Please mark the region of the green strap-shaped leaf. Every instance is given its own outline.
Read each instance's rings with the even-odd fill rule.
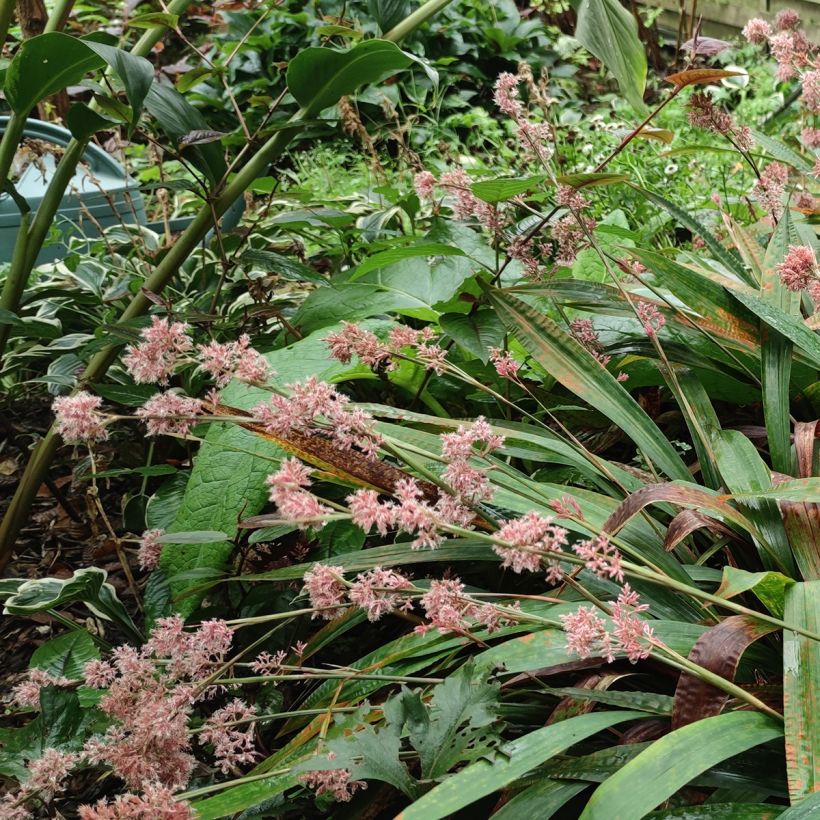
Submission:
[[[782,727],[773,719],[757,712],[741,711],[722,714],[687,725],[659,739],[598,787],[585,808],[579,820],[639,820],[693,779],[717,763],[782,735]]]
[[[787,771],[790,799],[795,805],[811,794],[820,791],[820,643],[785,629],[783,651],[784,675],[783,681]],[[784,620],[812,631],[820,630],[820,580],[794,584],[786,590]]]
[[[585,48],[602,61],[618,82],[619,88],[636,112],[643,115],[646,111],[643,96],[646,81],[647,63],[643,46],[639,39],[635,18],[616,0],[582,0],[577,12],[577,23],[575,37]]]
[[[571,799],[586,788],[588,784],[581,782],[564,782],[548,779],[541,779],[538,783],[523,790],[492,815],[493,820],[520,820],[527,817],[549,820],[550,817]]]
[[[376,82],[408,66],[411,60],[392,42],[376,39],[360,43],[348,51],[338,51],[327,48],[308,48],[303,50],[290,62],[287,73],[288,88],[302,108],[302,112],[305,117],[313,116],[338,102],[341,97],[351,94],[364,84]]]
[[[439,820],[508,785],[547,760],[588,737],[621,722],[646,718],[646,713],[624,711],[620,712],[600,712],[578,716],[533,732],[504,745],[499,751],[494,761],[479,760],[441,783],[402,812],[395,820]]]
[[[488,290],[489,300],[508,329],[542,366],[566,388],[586,401],[605,415],[625,432],[648,458],[671,478],[686,480],[692,478],[683,461],[665,436],[615,377],[600,365],[583,346],[547,316],[540,314],[520,300],[500,290]]]

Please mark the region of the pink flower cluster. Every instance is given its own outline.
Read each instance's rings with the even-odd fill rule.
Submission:
[[[112,801],[102,799],[93,806],[80,806],[79,811],[79,820],[194,820],[195,815],[187,803],[176,801],[171,790],[162,785],[149,783],[145,785],[142,796],[129,793],[116,796]]]
[[[12,691],[12,699],[18,706],[25,708],[38,709],[40,704],[40,692],[43,687],[54,686],[62,687],[70,685],[73,681],[63,676],[53,676],[45,670],[35,667],[27,671],[25,680],[14,687]]]
[[[489,352],[489,358],[494,366],[496,371],[500,377],[515,381],[518,377],[518,372],[521,366],[519,362],[514,359],[509,351],[503,351],[499,348],[491,348]]]
[[[694,93],[689,101],[689,121],[692,126],[702,128],[727,137],[742,151],[749,151],[753,147],[754,141],[750,130],[747,125],[739,127],[735,125],[730,115],[721,109],[716,108],[710,96],[705,93]]]
[[[136,415],[146,421],[147,436],[166,435],[176,435],[187,437],[196,419],[202,412],[201,402],[197,399],[186,396],[173,390],[155,394],[136,410]]]
[[[382,342],[375,334],[362,328],[358,324],[344,322],[342,329],[329,335],[325,340],[329,347],[331,357],[347,365],[355,355],[365,364],[378,371],[389,371],[396,367],[392,357],[404,347],[415,347],[420,357],[433,363],[433,366],[443,358],[444,351],[438,346],[428,344],[436,334],[431,327],[427,326],[421,330],[416,330],[405,325],[397,325],[391,329],[387,343]]]
[[[375,459],[382,438],[374,430],[372,416],[361,409],[350,409],[350,400],[331,385],[311,377],[304,382],[288,385],[289,397],[275,394],[266,402],[261,403],[252,409],[253,416],[273,435],[286,436],[293,431],[307,435],[326,435],[342,450],[358,450]]]
[[[140,568],[144,571],[149,571],[154,569],[158,566],[163,547],[160,539],[166,532],[162,529],[149,529],[142,534],[138,554],[138,561]]]
[[[776,268],[778,274],[782,283],[788,290],[797,291],[809,288],[811,284],[817,280],[817,266],[813,250],[807,246],[790,246],[785,258]]]
[[[611,357],[605,354],[599,335],[595,329],[591,319],[576,319],[571,321],[570,326],[570,331],[577,341],[590,352],[597,361],[604,367],[609,363]]]
[[[365,781],[352,781],[350,771],[345,769],[330,769],[328,770],[318,770],[307,772],[299,777],[299,780],[315,792],[318,797],[330,793],[338,802],[349,802],[356,791],[368,788]],[[327,756],[330,761],[335,758],[335,754],[331,752]]]
[[[66,443],[73,443],[105,441],[108,437],[108,432],[104,424],[105,418],[99,411],[103,399],[84,391],[80,391],[72,395],[55,398],[52,406],[55,416],[57,431]]]
[[[474,458],[485,458],[488,454],[502,446],[504,442],[504,436],[495,434],[483,416],[479,416],[470,426],[459,425],[457,432],[440,435],[443,457],[449,462],[442,476],[458,499],[464,503],[473,504],[492,499],[493,492],[486,475],[486,470],[477,468],[469,462]]]
[[[346,498],[353,522],[367,532],[375,526],[380,533],[384,534],[393,528],[416,535],[411,547],[418,549],[425,547],[434,548],[444,539],[438,530],[443,527],[452,526],[465,528],[471,526],[474,514],[455,497],[447,494],[441,494],[433,504],[423,499],[424,493],[414,479],[401,479],[395,486],[395,501],[380,502],[376,491],[359,490]]]
[[[651,337],[656,335],[666,324],[666,318],[655,304],[641,301],[636,304],[636,313],[646,335]]]
[[[588,246],[588,235],[596,228],[597,222],[593,217],[571,213],[560,218],[552,228],[552,237],[556,245],[556,264],[564,266],[572,266],[577,256],[578,252]]]
[[[392,570],[376,567],[371,570],[358,575],[348,591],[348,597],[351,602],[366,612],[369,621],[374,622],[379,620],[386,614],[395,609],[407,609],[412,607],[411,599],[401,592],[413,586],[408,578]]]
[[[519,99],[519,78],[507,72],[498,75],[495,86],[494,95],[495,102],[499,109],[513,120],[517,127],[517,134],[523,148],[544,164],[548,163],[552,155],[552,147],[550,143],[552,132],[550,125],[546,122],[536,123],[531,121],[527,116],[527,112]]]
[[[525,571],[535,572],[539,570],[544,553],[549,553],[549,581],[554,582],[560,581],[561,571],[554,554],[561,552],[567,543],[568,530],[554,524],[551,516],[542,516],[533,510],[519,518],[506,522],[496,533],[497,538],[508,543],[508,547],[494,545],[493,549],[503,559],[502,566],[511,568],[516,574]]]
[[[139,650],[127,645],[115,648],[110,661],[91,660],[85,667],[85,681],[88,686],[107,689],[100,702],[100,709],[115,721],[103,735],[91,738],[85,745],[84,754],[91,762],[106,764],[132,789],[143,789],[145,783],[159,784],[173,791],[185,788],[194,766],[187,723],[193,703],[208,692],[202,681],[223,663],[232,641],[233,633],[222,621],[206,621],[195,632],[184,632],[182,619],[175,616],[158,621],[149,641]]]
[[[167,384],[176,367],[179,358],[193,349],[193,343],[188,334],[190,329],[187,324],[180,322],[172,322],[168,319],[154,316],[150,327],[144,328],[140,334],[142,341],[136,345],[129,345],[123,357],[123,364],[136,383],[152,383]]]
[[[801,70],[812,66],[816,67],[816,48],[800,27],[800,17],[794,10],[786,9],[777,14],[775,20],[776,33],[769,23],[759,18],[754,18],[747,23],[742,32],[748,41],[757,44],[768,43],[771,52],[778,64],[777,76],[779,80],[784,81],[796,76]],[[805,84],[804,86],[804,104],[811,112],[813,104],[805,98]]]
[[[624,575],[621,565],[621,556],[616,547],[612,545],[607,535],[602,534],[589,539],[579,541],[573,544],[573,549],[576,554],[585,561],[586,568],[601,578],[609,578],[622,583]]]
[[[454,196],[453,212],[457,219],[464,220],[475,219],[483,226],[495,234],[499,233],[503,227],[501,216],[497,208],[481,200],[472,193],[470,177],[463,169],[459,168],[444,173],[438,180],[430,171],[423,171],[415,176],[414,187],[419,196],[424,199],[430,199],[434,196],[436,188],[441,188]]]
[[[246,334],[242,334],[237,341],[225,343],[211,342],[198,348],[200,368],[210,374],[219,388],[226,386],[234,378],[249,384],[264,384],[270,376],[270,367],[264,356],[250,346],[250,337]]]
[[[787,166],[777,162],[770,162],[762,172],[753,189],[753,194],[763,209],[772,215],[774,219],[779,219],[783,212],[783,199],[789,173]]]
[[[304,589],[308,596],[311,605],[316,611],[312,614],[312,618],[320,617],[328,620],[332,620],[342,615],[346,610],[346,600],[347,588],[343,581],[344,568],[316,563],[303,575]]]
[[[257,756],[254,746],[252,721],[256,710],[239,699],[234,699],[229,704],[213,713],[207,720],[199,737],[199,743],[213,745],[218,768],[225,774],[230,773],[238,764],[253,763]]]
[[[270,488],[270,499],[276,506],[283,519],[297,523],[303,528],[311,526],[317,529],[325,525],[321,518],[333,512],[330,508],[323,504],[311,493],[304,490],[312,484],[309,476],[311,471],[295,457],[281,461],[280,470],[268,477],[267,484]]]
[[[612,608],[612,630],[608,629],[606,623],[592,607],[579,607],[575,613],[560,616],[565,631],[568,651],[584,659],[598,653],[611,664],[616,658],[616,653],[623,652],[633,664],[650,656],[653,631],[646,621],[636,614],[647,610],[649,606],[640,604],[638,596],[627,584],[622,589],[616,602]]]
[[[415,633],[422,634],[434,628],[442,633],[453,632],[464,633],[476,624],[484,625],[491,633],[502,625],[512,622],[511,618],[506,616],[491,604],[478,604],[464,594],[464,584],[457,578],[430,581],[429,591],[420,598],[419,602],[430,623],[415,628]]]
[[[30,802],[36,801],[40,805],[49,803],[63,788],[63,783],[69,775],[72,769],[81,757],[74,753],[65,752],[52,748],[47,748],[40,758],[29,761],[26,767],[27,777],[19,790],[5,794],[0,800],[0,817],[4,820],[28,820],[34,816],[26,806]]]

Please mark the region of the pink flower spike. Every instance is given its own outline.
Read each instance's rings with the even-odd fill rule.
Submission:
[[[776,14],[775,21],[775,27],[780,31],[797,29],[801,22],[799,14],[794,9],[783,9]]]
[[[405,595],[401,595],[401,591],[412,586],[410,581],[399,573],[376,567],[372,570],[359,574],[349,590],[348,596],[350,601],[366,611],[369,622],[375,622],[392,610],[409,605],[411,600]]]
[[[512,380],[517,380],[519,370],[521,365],[512,357],[509,351],[502,351],[498,348],[490,348],[490,360],[494,366],[496,371],[500,377]]]
[[[414,178],[414,188],[419,198],[423,200],[428,200],[433,198],[437,181],[434,175],[430,172],[425,170],[416,174]]]
[[[495,84],[494,95],[495,102],[499,109],[513,119],[517,121],[523,116],[523,107],[518,98],[519,96],[518,87],[519,81],[517,77],[510,73],[504,72],[498,76]]]
[[[816,279],[817,271],[813,250],[807,246],[790,246],[787,254],[782,262],[775,268],[783,285],[789,290],[796,292],[807,288]]]
[[[343,605],[346,601],[346,587],[340,580],[345,570],[338,566],[330,566],[317,563],[303,575],[304,587],[310,600],[311,606],[319,611],[313,613],[312,618],[320,617],[328,620],[332,620],[345,613],[346,609]]]
[[[742,31],[742,35],[748,42],[760,45],[766,42],[772,33],[772,28],[768,22],[760,18],[753,18],[747,22]]]
[[[566,636],[566,647],[568,652],[577,655],[580,659],[585,659],[598,652],[603,652],[604,656],[611,662],[614,658],[610,649],[608,637],[604,620],[597,615],[592,607],[582,607],[574,613],[560,616]]]
[[[136,410],[136,415],[140,418],[145,420],[148,436],[167,435],[176,435],[187,437],[196,419],[202,412],[202,405],[198,399],[192,398],[171,390],[161,393],[157,393],[146,401],[144,405]]]
[[[63,782],[79,759],[78,755],[60,751],[54,748],[47,748],[39,759],[31,761],[27,767],[29,776],[25,783],[26,791],[36,792],[43,801],[48,802],[60,791]]]
[[[315,792],[317,797],[331,793],[337,802],[349,802],[356,791],[368,788],[365,781],[352,781],[350,771],[343,769],[330,769],[328,770],[319,770],[307,772],[299,777],[300,781]],[[333,760],[336,755],[329,753],[328,759]]]
[[[152,383],[167,384],[169,378],[173,373],[180,357],[192,349],[193,343],[187,334],[189,329],[185,324],[154,316],[151,326],[141,331],[142,342],[137,345],[129,345],[122,360],[124,365],[136,383]]]
[[[141,796],[132,793],[120,794],[111,801],[102,798],[93,806],[84,805],[79,807],[79,820],[194,820],[195,816],[188,804],[175,799],[172,790],[161,785],[149,782],[143,785]]]
[[[55,415],[57,430],[65,442],[71,444],[75,443],[105,441],[108,437],[108,431],[104,425],[105,417],[99,411],[103,399],[84,391],[79,391],[73,395],[56,398],[52,405]]]
[[[163,546],[159,539],[166,533],[161,529],[151,529],[144,532],[141,538],[138,556],[138,561],[141,569],[147,571],[155,569],[159,564]]]
[[[657,335],[657,332],[665,326],[666,320],[665,316],[661,313],[657,305],[646,302],[638,302],[636,305],[636,312],[646,334],[651,337]]]
[[[573,549],[578,556],[584,560],[587,569],[602,578],[609,578],[623,583],[623,570],[621,564],[621,555],[615,546],[611,544],[607,535],[601,534],[590,539],[579,541],[573,544]]]
[[[241,765],[252,763],[258,756],[255,750],[253,738],[254,725],[252,721],[256,710],[239,699],[235,699],[226,706],[218,710],[207,720],[199,737],[199,743],[213,745],[218,768],[226,775],[235,770]]]

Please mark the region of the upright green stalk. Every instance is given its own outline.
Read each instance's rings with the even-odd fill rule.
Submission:
[[[281,130],[271,137],[225,187],[215,201],[205,204],[144,284],[144,289],[156,293],[161,292],[212,227],[215,219],[219,219],[257,177],[263,174],[269,165],[281,155],[297,131],[295,127],[291,130]],[[38,488],[53,459],[60,442],[53,424],[48,432],[35,448],[0,527],[0,573],[11,558],[14,543],[25,520]],[[394,42],[400,40],[448,4],[452,0],[430,0],[384,37]],[[102,378],[116,356],[118,348],[112,345],[102,350],[91,359],[81,378],[79,388]],[[151,304],[141,290],[122,314],[121,321],[127,321],[146,312]],[[308,118],[315,113],[308,107],[296,113],[291,121],[295,126],[304,118]],[[184,9],[191,0],[179,0],[169,5],[169,12],[178,13],[180,5]],[[132,51],[136,53],[148,38],[147,33]],[[37,258],[33,245],[28,251],[27,258]]]
[[[0,47],[5,42],[14,12],[15,8],[15,0],[0,0]]]
[[[57,0],[44,28],[44,33],[60,31],[64,28],[76,0]]]

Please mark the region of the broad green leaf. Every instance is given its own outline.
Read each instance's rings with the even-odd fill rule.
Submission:
[[[192,106],[175,88],[154,83],[150,88],[144,100],[145,108],[169,137],[177,143],[185,136],[194,131],[209,130],[209,125],[199,110]],[[208,178],[213,185],[222,178],[227,169],[222,149],[219,143],[209,143],[204,145],[197,145],[184,149],[184,155],[192,160],[196,165]]]
[[[82,629],[76,629],[58,636],[46,642],[36,649],[30,660],[30,667],[43,669],[53,676],[58,677],[63,676],[73,680],[82,679],[84,667],[87,662],[100,657],[99,653],[89,633]]]
[[[784,606],[785,594],[788,587],[795,583],[795,580],[778,572],[751,572],[730,566],[724,566],[722,581],[715,594],[721,597],[728,599],[748,591],[753,592],[773,616],[783,619],[784,615]]]
[[[503,342],[505,331],[504,326],[494,310],[483,308],[469,314],[462,314],[454,313],[442,315],[439,320],[440,327],[446,333],[459,345],[486,363],[488,361],[490,348],[500,348]]]
[[[354,281],[369,272],[380,268],[384,268],[406,259],[420,257],[453,256],[465,256],[464,252],[456,247],[439,243],[428,243],[424,244],[412,245],[394,248],[374,254],[368,257],[358,265],[348,281]]]
[[[499,290],[488,290],[489,299],[508,329],[546,370],[551,375],[567,388],[601,412],[624,431],[647,457],[671,478],[686,480],[690,475],[685,465],[666,437],[620,383],[573,337],[548,317],[537,312],[523,302]]]
[[[473,194],[482,201],[492,204],[504,201],[536,189],[547,177],[543,174],[523,178],[505,177],[473,183],[470,187]]]
[[[358,44],[347,51],[338,51],[328,48],[307,48],[300,51],[287,68],[287,87],[302,108],[302,114],[307,117],[314,116],[324,109],[337,103],[340,98],[353,93],[362,85],[379,81],[407,67],[411,61],[394,43],[373,38]]]
[[[4,90],[7,101],[15,113],[25,115],[40,101],[70,85],[78,84],[86,74],[102,67],[105,63],[85,42],[60,32],[50,32],[25,40],[9,65],[6,73]]]
[[[398,815],[397,820],[439,820],[447,817],[480,799],[508,785],[539,765],[584,739],[619,723],[647,717],[644,713],[624,711],[620,712],[601,712],[582,715],[535,731],[502,746],[492,761],[480,760],[468,766],[438,785]]]
[[[732,497],[737,499],[754,498],[770,498],[788,501],[812,503],[816,504],[820,503],[820,478],[809,478],[787,480],[776,484],[769,489],[764,490],[732,493]]]
[[[257,513],[267,500],[266,477],[276,470],[276,461],[283,452],[269,441],[233,425],[220,424],[211,426],[196,457],[181,507],[166,539],[171,540],[174,530],[184,533],[201,530],[219,529],[231,538],[236,534],[239,517]],[[233,548],[229,540],[185,545],[175,544],[163,549],[160,564],[169,580],[183,572],[204,567],[220,570],[224,567]],[[194,610],[201,595],[185,597],[176,604],[176,610],[187,617]],[[170,583],[174,598],[186,592],[198,583],[185,581],[178,583]]]
[[[16,593],[6,599],[4,611],[7,614],[25,615],[59,608],[63,605],[81,601],[96,615],[107,620],[113,621],[126,631],[132,639],[142,642],[142,637],[119,599],[113,586],[106,582],[107,574],[104,570],[94,567],[76,570],[69,579],[45,578],[29,580],[18,587]]]
[[[411,6],[409,0],[368,0],[368,11],[370,15],[377,23],[382,33],[388,32],[410,14]]]
[[[74,138],[81,141],[89,138],[95,133],[102,130],[109,129],[119,124],[120,120],[113,120],[95,111],[83,103],[73,103],[69,109],[66,120],[66,124]]]
[[[617,80],[620,90],[638,114],[644,115],[647,110],[643,100],[647,71],[647,62],[643,46],[639,39],[635,17],[616,0],[582,0],[577,12],[577,22],[575,37],[581,44],[605,65]]]
[[[651,811],[696,777],[718,763],[768,741],[782,737],[782,727],[771,718],[756,712],[741,711],[726,713],[705,719],[673,731],[656,741],[597,788],[580,816],[580,820],[636,820]]]
[[[131,123],[132,128],[137,125],[146,96],[154,81],[154,69],[151,63],[143,57],[134,55],[122,49],[87,39],[83,43],[106,62],[123,83],[124,89],[133,113]]]
[[[783,647],[783,689],[786,747],[786,758],[789,794],[793,804],[798,804],[813,793],[820,792],[820,643],[788,630],[784,630]],[[793,584],[785,591],[785,621],[815,632],[820,631],[820,580]]]

